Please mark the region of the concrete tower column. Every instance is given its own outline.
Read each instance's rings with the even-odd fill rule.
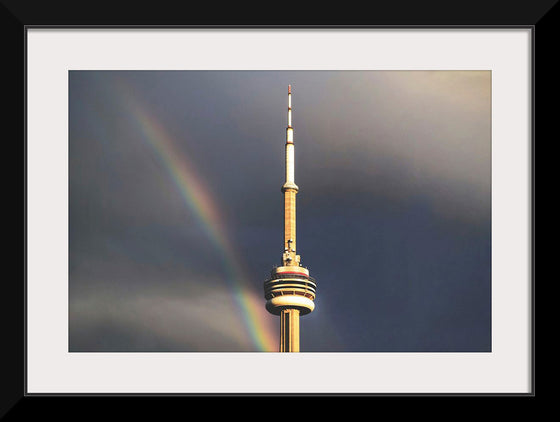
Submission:
[[[280,318],[280,352],[300,352],[299,337],[299,309],[285,309],[281,311]]]
[[[284,247],[288,254],[287,258],[283,262],[284,265],[293,265],[296,261],[296,195],[296,191],[292,189],[286,189],[284,193],[284,205],[285,209],[284,222]]]

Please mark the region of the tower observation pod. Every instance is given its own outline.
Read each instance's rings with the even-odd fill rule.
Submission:
[[[300,352],[300,342],[299,317],[313,311],[316,288],[315,280],[309,276],[309,270],[301,266],[301,256],[296,254],[296,195],[299,190],[294,178],[294,141],[292,123],[292,112],[291,85],[288,85],[288,125],[286,131],[285,158],[285,182],[282,187],[284,198],[284,250],[282,255],[281,266],[272,269],[270,278],[264,282],[264,294],[266,301],[266,308],[270,313],[280,316],[280,352]]]

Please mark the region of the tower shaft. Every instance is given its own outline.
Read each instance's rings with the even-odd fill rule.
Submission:
[[[280,352],[300,352],[299,337],[299,309],[286,309],[281,311],[280,318]]]
[[[294,265],[296,261],[296,191],[292,189],[286,189],[284,193],[284,250],[287,251],[283,259],[283,265]]]

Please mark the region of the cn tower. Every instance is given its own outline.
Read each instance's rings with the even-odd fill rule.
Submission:
[[[284,195],[284,250],[282,255],[281,266],[272,269],[270,278],[264,282],[264,294],[266,301],[266,308],[270,313],[280,316],[280,352],[300,352],[300,336],[299,323],[300,315],[305,315],[313,311],[316,288],[315,280],[309,276],[309,270],[301,265],[301,256],[296,254],[296,195],[299,189],[295,183],[294,174],[294,141],[292,123],[292,110],[291,85],[288,85],[288,123],[286,131],[285,156],[285,182],[281,189]]]

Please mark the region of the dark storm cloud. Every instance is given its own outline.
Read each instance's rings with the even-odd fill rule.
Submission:
[[[490,188],[490,72],[445,72],[445,77],[438,72],[372,72],[361,77],[347,77],[340,83],[333,86],[318,107],[307,107],[313,110],[311,118],[299,117],[303,121],[296,133],[307,141],[298,143],[299,163],[303,160],[311,167],[299,177],[314,184],[310,194],[328,196],[331,189],[346,195],[378,194],[399,199],[416,195],[434,201],[434,208],[443,212],[457,204],[453,212],[457,216],[469,216],[475,211],[479,217],[487,210]],[[463,198],[471,201],[470,207],[460,206]],[[331,117],[323,124],[319,124],[322,115]],[[312,133],[307,130],[308,125],[314,129]]]
[[[70,312],[70,335],[74,343],[72,351],[189,351],[216,352],[223,351],[253,351],[247,346],[249,340],[241,322],[238,318],[230,319],[225,325],[218,316],[226,319],[237,311],[231,299],[231,295],[218,280],[205,279],[198,274],[192,279],[187,277],[177,280],[167,280],[159,274],[152,279],[151,288],[146,285],[132,287],[134,284],[115,277],[110,285],[98,286],[95,292],[75,294],[75,300]],[[149,276],[143,275],[145,281]],[[97,280],[90,280],[95,284]]]
[[[167,132],[181,155],[192,161],[221,214],[235,249],[248,270],[252,293],[261,296],[262,282],[271,266],[279,262],[282,243],[282,196],[287,84],[292,83],[298,193],[298,249],[318,283],[317,310],[302,319],[302,351],[481,351],[490,349],[490,251],[491,131],[490,72],[352,72],[191,71],[187,72],[70,72],[70,350],[160,350],[235,351],[253,348],[226,284],[218,251],[169,178],[168,172],[146,144],[130,118],[129,98],[123,95],[123,83]]]

